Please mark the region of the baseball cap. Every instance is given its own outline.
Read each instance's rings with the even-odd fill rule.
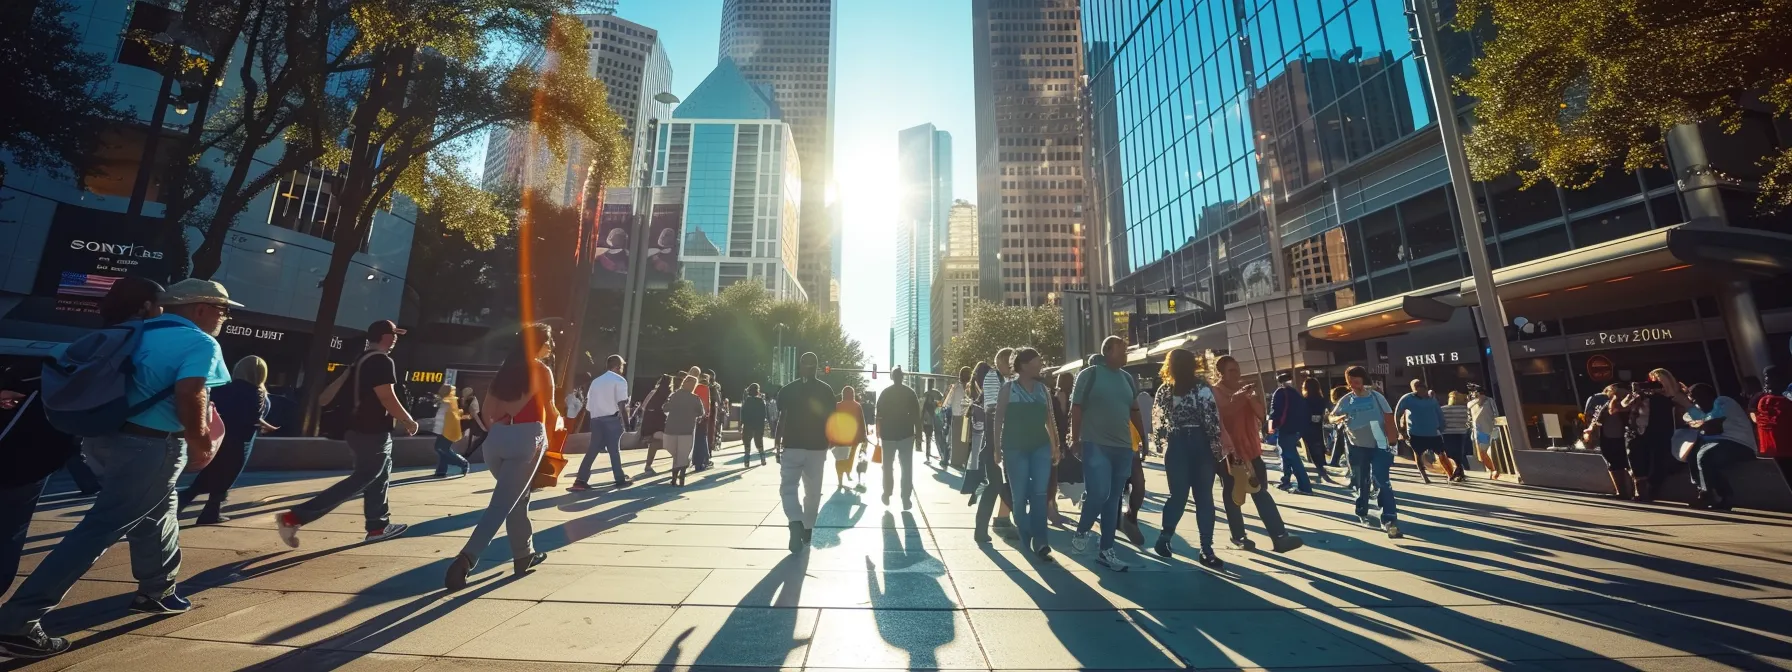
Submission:
[[[366,337],[370,339],[377,338],[388,334],[399,335],[407,334],[407,330],[400,328],[392,320],[381,320],[373,323],[368,327]]]
[[[243,304],[230,300],[228,292],[222,284],[215,281],[192,278],[187,278],[170,285],[158,295],[158,304],[165,306],[196,304],[209,304],[243,308]]]

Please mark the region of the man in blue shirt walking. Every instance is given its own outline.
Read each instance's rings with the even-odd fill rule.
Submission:
[[[1430,394],[1423,380],[1413,379],[1410,383],[1411,392],[1401,397],[1395,407],[1395,415],[1402,438],[1407,441],[1414,451],[1414,458],[1423,481],[1429,485],[1429,478],[1425,466],[1425,453],[1433,452],[1441,459],[1445,459],[1441,434],[1443,419],[1440,403]]]
[[[1285,491],[1291,490],[1303,494],[1313,494],[1301,455],[1300,442],[1312,422],[1301,391],[1307,377],[1306,371],[1297,369],[1291,374],[1281,374],[1278,378],[1279,385],[1272,396],[1269,410],[1271,430],[1274,434],[1282,469],[1279,487]]]
[[[174,591],[181,560],[174,483],[188,461],[198,468],[211,461],[217,446],[210,434],[208,389],[226,384],[231,379],[215,337],[235,304],[220,283],[189,278],[169,286],[158,301],[168,312],[145,323],[169,322],[175,326],[143,330],[132,360],[136,368],[126,402],[139,404],[172,387],[172,395],[130,418],[117,433],[85,439],[82,446],[86,457],[98,465],[103,488],[79,524],[67,533],[0,611],[0,654],[16,658],[45,658],[69,649],[67,639],[47,637],[40,622],[106,549],[128,535],[132,569],[139,589],[130,606],[132,612],[155,614],[181,613],[192,605]]]

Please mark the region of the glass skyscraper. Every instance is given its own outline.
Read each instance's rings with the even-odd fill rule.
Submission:
[[[679,255],[680,273],[698,292],[714,294],[733,284],[751,279],[760,281],[778,298],[808,300],[810,289],[797,282],[798,228],[802,187],[800,165],[790,127],[780,119],[780,109],[766,85],[748,82],[731,60],[725,58],[673,113],[671,123],[660,124],[653,183],[683,193],[683,232]]]
[[[1515,344],[1521,400],[1529,430],[1542,441],[1540,416],[1554,414],[1574,433],[1579,402],[1611,381],[1638,380],[1657,365],[1734,394],[1744,373],[1788,354],[1769,355],[1765,342],[1784,343],[1792,328],[1792,293],[1763,278],[1792,259],[1788,242],[1762,232],[1792,233],[1792,217],[1762,214],[1747,186],[1763,153],[1792,142],[1792,130],[1762,114],[1745,114],[1739,133],[1689,126],[1666,136],[1667,164],[1634,171],[1611,165],[1585,189],[1562,189],[1547,182],[1523,190],[1515,175],[1469,185],[1509,325],[1482,325],[1467,307],[1477,302],[1424,62],[1400,0],[1086,0],[1082,3],[1092,209],[1097,213],[1094,250],[1116,294],[1098,331],[1122,331],[1161,354],[1171,343],[1232,353],[1248,374],[1301,367],[1334,384],[1346,365],[1363,364],[1387,386],[1420,377],[1441,391],[1488,383],[1480,334],[1506,334]],[[1453,76],[1463,76],[1495,29],[1485,20],[1472,31],[1438,30],[1443,66]],[[1466,118],[1476,101],[1454,95],[1445,107]],[[1742,180],[1702,184],[1708,165]],[[1636,329],[1655,336],[1645,345],[1617,338]],[[1440,1],[1440,25],[1454,19],[1455,2]]]
[[[932,327],[932,287],[947,236],[949,213],[953,203],[951,181],[951,135],[929,123],[900,131],[898,135],[898,206],[895,247],[896,310],[892,318],[895,344],[891,366],[901,366],[907,371],[931,372],[933,368]]]

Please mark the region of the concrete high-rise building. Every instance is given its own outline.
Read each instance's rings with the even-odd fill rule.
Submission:
[[[1080,0],[972,0],[976,103],[981,292],[982,298],[1011,305],[1040,305],[1066,292],[1082,290],[1087,277],[1083,252],[1085,183],[1079,97],[1084,68],[1081,40]]]
[[[719,57],[732,59],[750,82],[771,85],[775,99],[792,131],[803,168],[799,260],[798,275],[811,300],[824,308],[832,308],[831,282],[837,279],[834,248],[836,210],[829,207],[832,188],[835,28],[836,13],[835,0],[723,0]]]
[[[730,59],[723,59],[709,76],[691,92],[667,123],[660,123],[653,182],[670,190],[682,189],[683,237],[679,253],[680,273],[699,293],[714,294],[733,284],[751,279],[761,281],[776,298],[810,300],[810,288],[799,284],[797,235],[801,200],[800,163],[790,127],[780,120],[780,110],[767,86],[748,82]]]
[[[933,372],[942,374],[945,350],[951,339],[961,333],[971,304],[979,297],[979,256],[977,206],[963,200],[956,200],[950,208],[942,255],[936,264],[931,291],[931,349],[933,353]]]
[[[609,106],[624,120],[624,136],[632,139],[626,185],[637,185],[645,171],[651,144],[647,135],[650,120],[668,120],[672,105],[655,99],[659,94],[669,93],[674,75],[670,60],[656,30],[604,13],[577,15],[589,32],[588,59],[590,74],[604,83]],[[564,163],[555,160],[530,127],[493,130],[488,139],[483,183],[489,190],[527,183],[547,195],[552,202],[564,206],[577,202],[591,154],[577,137],[569,142]]]
[[[932,286],[938,258],[942,256],[951,202],[951,135],[929,123],[900,131],[898,135],[898,205],[895,247],[896,307],[892,320],[896,345],[891,366],[900,366],[909,371],[931,371],[933,358],[932,339]]]

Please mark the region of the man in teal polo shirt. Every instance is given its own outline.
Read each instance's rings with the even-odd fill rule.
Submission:
[[[209,388],[226,384],[231,379],[216,338],[234,303],[220,283],[189,278],[169,286],[158,300],[167,312],[144,323],[172,325],[143,330],[132,360],[136,367],[127,401],[136,405],[172,388],[172,395],[130,419],[117,433],[85,439],[82,451],[97,468],[103,488],[81,521],[61,539],[0,611],[0,654],[16,658],[43,658],[67,651],[67,639],[48,637],[39,623],[109,546],[128,536],[132,570],[139,587],[129,609],[137,613],[166,614],[185,612],[191,605],[174,590],[181,560],[174,485],[186,463],[201,467],[210,461],[217,447],[209,433]]]
[[[1097,515],[1102,522],[1097,562],[1115,571],[1126,571],[1129,567],[1113,550],[1115,535],[1120,519],[1120,504],[1124,488],[1132,473],[1132,428],[1140,428],[1140,437],[1146,434],[1134,403],[1139,388],[1133,376],[1122,368],[1126,358],[1126,340],[1111,335],[1102,343],[1102,358],[1099,365],[1087,367],[1077,376],[1072,393],[1070,442],[1082,451],[1086,484],[1086,498],[1072,546],[1078,552],[1086,552]]]

